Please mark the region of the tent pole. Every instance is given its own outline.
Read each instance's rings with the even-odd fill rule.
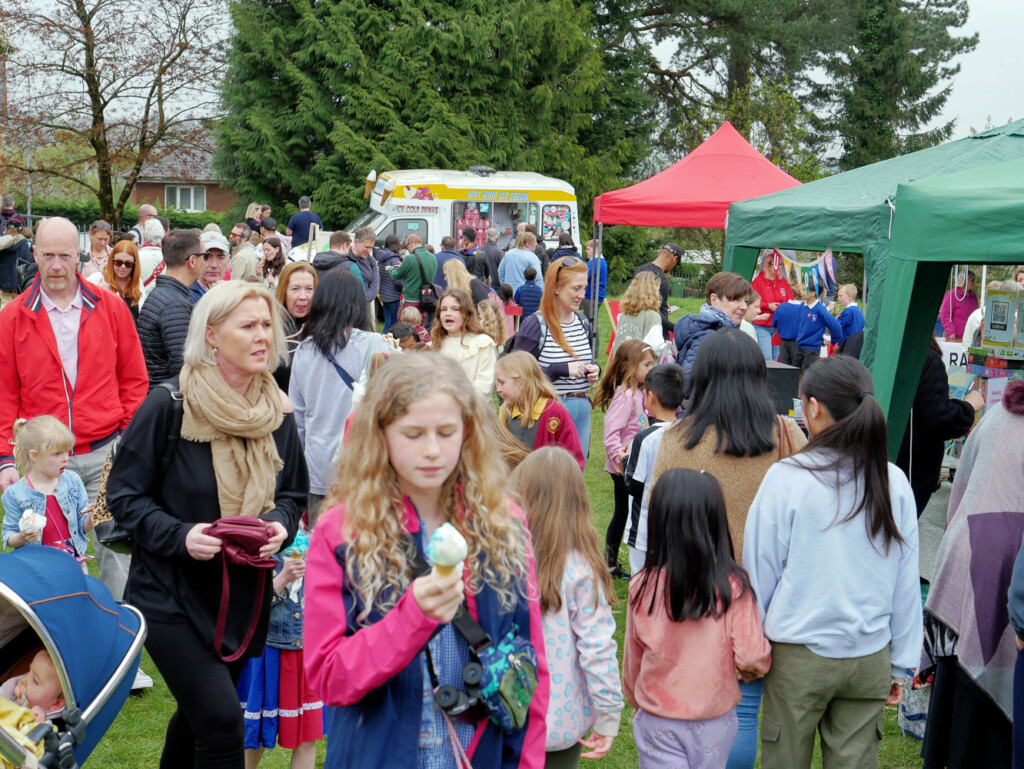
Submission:
[[[592,359],[596,364],[598,353],[598,337],[597,330],[599,322],[598,312],[600,280],[600,260],[602,251],[603,233],[603,223],[598,222],[598,235],[595,255],[593,260],[594,264],[594,280],[591,286],[591,315],[594,326],[592,338]]]

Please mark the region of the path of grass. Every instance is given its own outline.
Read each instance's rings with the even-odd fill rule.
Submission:
[[[157,765],[167,722],[174,709],[174,702],[148,657],[143,662],[144,668],[156,679],[156,686],[145,694],[131,697],[120,715],[94,753],[89,764],[106,769],[150,769]],[[595,412],[593,416],[593,438],[585,478],[595,516],[595,525],[602,539],[611,517],[613,506],[611,482],[604,468],[605,456],[602,443],[603,413]],[[919,741],[901,735],[895,723],[895,710],[886,709],[886,735],[881,744],[879,769],[915,769],[922,766]],[[634,769],[638,766],[630,722],[632,712],[628,705],[622,719],[620,735],[608,757],[600,762],[585,762],[584,766],[592,765],[604,769]],[[626,582],[616,582],[616,592],[619,600],[614,610],[618,625],[617,638],[621,647],[625,623]],[[284,769],[288,766],[289,752],[281,749],[269,750],[260,766],[266,769]],[[674,317],[699,310],[700,300],[675,300],[681,307]],[[601,319],[602,348],[599,359],[603,364],[610,326],[605,312]],[[318,754],[318,766],[322,766],[324,752],[322,742]],[[812,767],[821,767],[820,754],[816,753]],[[627,564],[628,558],[623,547],[622,561]]]

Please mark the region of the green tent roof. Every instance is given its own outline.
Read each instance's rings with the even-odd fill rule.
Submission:
[[[888,259],[892,210],[887,199],[899,210],[901,203],[896,189],[899,185],[966,170],[1024,158],[1024,119],[999,128],[842,173],[769,195],[730,205],[726,233],[725,268],[748,276],[754,272],[757,248],[773,247],[820,251],[829,248],[864,253],[869,293],[867,338],[863,358],[871,366]]]
[[[873,370],[876,396],[887,410],[890,433],[890,449],[897,448],[905,428],[937,311],[944,293],[949,263],[1016,264],[1024,253],[1024,160],[1014,160],[899,186],[888,260],[888,281],[900,291],[887,291],[878,306],[879,327],[887,333],[878,335]]]

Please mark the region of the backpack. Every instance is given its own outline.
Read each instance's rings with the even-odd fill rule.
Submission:
[[[425,314],[432,314],[436,312],[440,295],[443,293],[443,289],[438,285],[432,282],[428,282],[423,268],[422,258],[416,249],[412,255],[415,259],[421,280],[419,303],[421,311]]]

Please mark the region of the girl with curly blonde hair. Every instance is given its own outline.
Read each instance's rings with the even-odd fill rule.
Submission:
[[[630,283],[621,302],[621,312],[616,325],[612,354],[614,356],[622,342],[632,339],[644,340],[652,328],[662,326],[659,311],[661,300],[659,292],[660,283],[654,273],[645,271],[637,274]]]
[[[503,766],[543,767],[548,684],[541,617],[531,545],[522,512],[504,496],[505,466],[493,445],[485,411],[490,406],[477,396],[458,363],[442,355],[426,352],[389,358],[377,372],[352,424],[349,442],[358,450],[343,450],[326,510],[315,528],[306,571],[305,667],[311,686],[329,708],[328,766],[345,766],[345,756],[360,755],[368,766],[405,766],[444,758],[463,749],[478,769]],[[458,718],[449,718],[430,693],[448,685],[464,693],[463,669],[471,660],[470,647],[450,622],[464,601],[469,613],[496,643],[515,627],[520,637],[531,640],[538,654],[538,681],[525,727],[508,733],[472,708]],[[469,549],[461,574],[413,576],[414,561],[424,560],[432,533],[447,522],[465,537]]]

